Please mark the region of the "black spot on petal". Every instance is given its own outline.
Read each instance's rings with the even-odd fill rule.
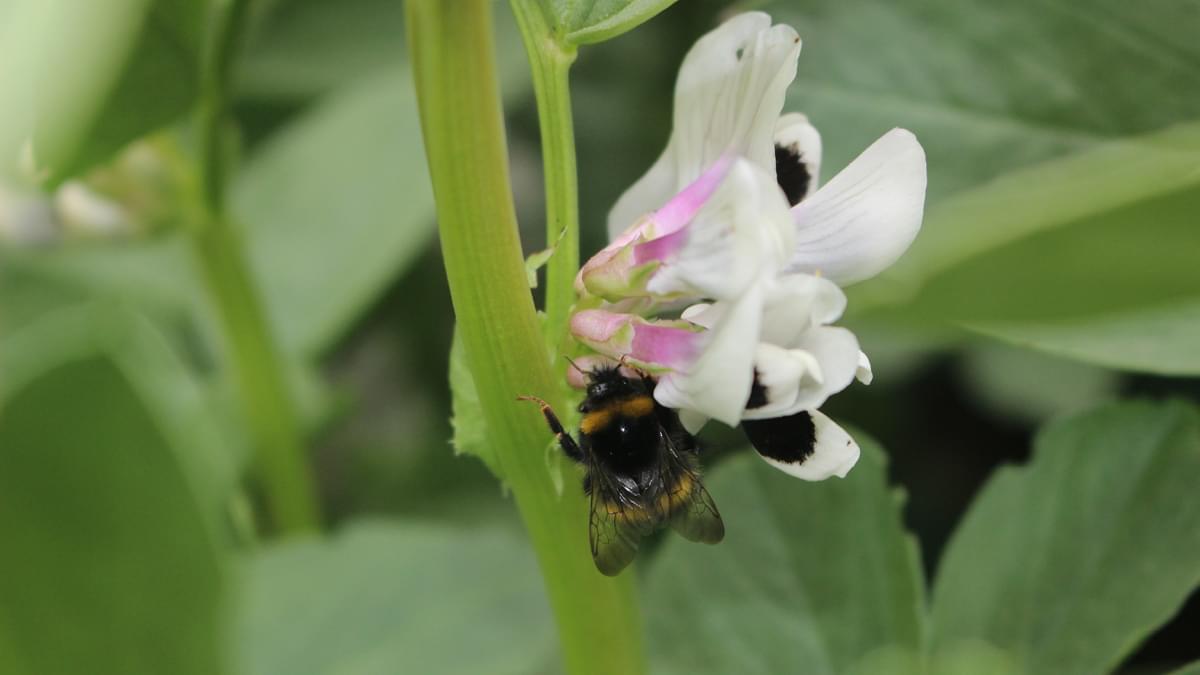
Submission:
[[[769,402],[768,399],[766,387],[761,384],[759,372],[755,369],[751,392],[745,407],[746,410],[751,410],[763,407]]]
[[[757,451],[765,457],[787,464],[802,464],[814,451],[816,440],[816,430],[811,416],[805,410],[786,417],[757,420],[742,420],[742,427],[748,438]]]
[[[775,154],[777,181],[787,197],[789,205],[793,206],[800,202],[807,193],[811,180],[811,175],[803,157],[795,146],[783,146],[776,144],[775,149]]]

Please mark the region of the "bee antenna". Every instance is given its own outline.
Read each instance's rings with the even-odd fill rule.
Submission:
[[[568,356],[564,355],[564,359],[567,360],[570,365],[582,375],[588,375],[587,371],[585,371],[572,359]]]

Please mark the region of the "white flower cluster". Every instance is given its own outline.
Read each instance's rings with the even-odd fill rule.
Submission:
[[[599,306],[573,315],[572,334],[605,357],[624,360],[657,374],[656,400],[677,410],[692,431],[711,418],[742,427],[765,460],[787,472],[810,481],[845,475],[858,459],[858,447],[846,433],[816,409],[855,379],[870,382],[870,364],[851,331],[834,326],[847,304],[840,285],[870,278],[894,262],[910,245],[921,225],[926,182],[925,154],[914,136],[903,128],[890,130],[823,186],[818,187],[822,149],[820,135],[802,113],[782,114],[786,90],[794,77],[801,43],[796,31],[758,12],[734,17],[699,40],[685,58],[675,88],[673,131],[661,158],[617,201],[608,218],[612,243],[585,264],[576,283],[581,294],[601,299]],[[679,319],[654,319],[654,315],[683,307]]]

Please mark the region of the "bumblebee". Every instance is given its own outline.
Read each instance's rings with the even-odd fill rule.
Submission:
[[[724,526],[716,506],[699,479],[698,446],[694,437],[684,428],[676,411],[658,404],[652,395],[655,382],[650,376],[626,377],[617,366],[601,366],[588,373],[587,395],[577,410],[582,413],[578,443],[564,428],[548,403],[528,395],[519,398],[536,402],[565,454],[584,468],[583,490],[590,498],[589,539],[594,562],[601,573],[614,577],[634,559],[641,540],[667,524],[689,540],[715,545],[724,538]]]

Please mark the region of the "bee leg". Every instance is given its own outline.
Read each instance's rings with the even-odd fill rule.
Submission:
[[[557,441],[564,452],[568,457],[577,462],[582,462],[584,458],[583,453],[572,436],[566,431],[548,403],[541,399],[533,396],[523,395],[516,397],[520,400],[532,401],[538,404],[550,430],[554,433]]]

